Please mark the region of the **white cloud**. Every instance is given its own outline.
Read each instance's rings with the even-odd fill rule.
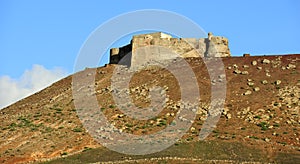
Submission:
[[[62,78],[68,74],[64,70],[60,68],[56,68],[52,69],[49,70],[40,65],[33,65],[32,69],[30,70],[26,70],[23,74],[19,79],[14,79],[8,76],[1,76],[0,79],[0,109],[9,105],[36,92],[41,90],[50,85],[56,81]]]

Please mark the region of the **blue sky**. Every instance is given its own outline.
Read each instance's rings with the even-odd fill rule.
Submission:
[[[63,1],[53,0],[40,1],[36,0],[19,1],[11,0],[0,0],[0,53],[1,57],[0,72],[0,79],[4,77],[12,83],[18,83],[25,75],[25,71],[30,72],[39,68],[44,71],[48,70],[54,72],[60,77],[67,74],[73,73],[73,67],[79,51],[84,42],[92,31],[105,22],[118,15],[137,10],[146,9],[158,9],[171,11],[182,15],[194,21],[206,31],[210,31],[217,35],[221,35],[229,38],[229,44],[232,55],[241,55],[244,53],[250,53],[254,55],[300,53],[300,47],[299,43],[300,33],[300,1],[294,0],[268,0],[262,1],[257,0],[241,1],[237,0],[219,1],[214,0],[208,1],[198,1],[194,0],[188,1],[161,0],[141,1],[134,0],[128,1],[75,1],[67,0]],[[31,84],[25,84],[26,87]],[[56,72],[64,72],[60,74]]]

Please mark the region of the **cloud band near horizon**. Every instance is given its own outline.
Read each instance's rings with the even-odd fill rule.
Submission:
[[[34,64],[30,70],[25,70],[21,77],[17,79],[12,78],[9,76],[0,76],[0,110],[5,107],[10,105],[28,96],[32,95],[32,94],[41,90],[62,78],[66,76],[67,72],[62,68],[57,67],[50,69],[48,69],[41,65],[35,64]]]

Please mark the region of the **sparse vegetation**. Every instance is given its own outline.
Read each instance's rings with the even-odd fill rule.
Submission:
[[[79,127],[74,128],[72,131],[75,132],[83,132],[83,129]]]
[[[257,125],[262,128],[260,129],[264,131],[267,130],[268,130],[268,125],[269,127],[268,123],[264,122],[262,122]]]
[[[71,78],[63,80],[48,88],[47,92],[43,91],[21,101],[1,111],[0,118],[2,122],[0,126],[1,131],[0,148],[4,142],[5,150],[0,151],[0,159],[13,160],[19,158],[38,160],[42,156],[35,151],[43,149],[45,158],[50,154],[55,158],[61,158],[47,163],[55,163],[55,161],[63,161],[67,163],[87,163],[125,160],[128,156],[107,150],[94,142],[93,138],[85,132],[82,123],[97,119],[97,114],[103,113],[109,122],[119,129],[118,133],[131,133],[135,135],[144,136],[157,133],[169,125],[176,126],[186,122],[191,123],[189,129],[183,128],[173,129],[174,132],[180,131],[186,133],[176,144],[165,151],[145,156],[130,156],[132,160],[145,158],[160,157],[186,157],[206,159],[229,159],[236,163],[243,161],[251,162],[261,161],[282,163],[277,161],[281,152],[288,152],[297,153],[300,142],[296,138],[299,130],[297,126],[299,114],[295,108],[299,106],[299,97],[298,90],[300,81],[297,74],[291,75],[288,69],[282,70],[282,66],[286,67],[289,61],[283,60],[281,66],[273,67],[273,57],[249,57],[245,62],[234,58],[224,58],[224,63],[226,70],[226,78],[231,81],[227,83],[226,100],[222,114],[216,126],[204,141],[198,141],[199,132],[205,130],[203,126],[207,117],[210,113],[211,104],[210,99],[212,95],[206,84],[211,82],[206,72],[200,70],[207,70],[200,63],[199,59],[186,59],[196,71],[201,96],[201,101],[195,120],[186,120],[184,114],[179,119],[177,111],[183,106],[180,101],[180,87],[171,81],[172,73],[153,72],[153,70],[136,72],[132,79],[130,88],[135,89],[131,96],[135,105],[142,109],[151,103],[150,99],[143,98],[149,95],[149,91],[152,86],[168,86],[166,107],[156,116],[149,120],[143,120],[135,119],[118,108],[130,110],[132,108],[127,104],[116,106],[110,96],[110,81],[101,77],[101,83],[96,75],[97,90],[96,94],[99,105],[92,118],[83,118],[77,114],[83,113],[89,109],[75,109],[71,91],[67,88],[72,82]],[[245,71],[244,65],[248,65],[248,74],[234,74],[232,70],[239,69]],[[108,66],[100,69],[105,69],[106,75],[111,75],[114,66]],[[271,64],[261,64],[262,58],[268,58]],[[113,129],[107,128],[101,128],[98,133]],[[8,146],[19,148],[5,151]],[[251,64],[253,60],[257,61],[257,67]],[[88,87],[83,87],[81,92],[85,93]],[[252,92],[248,95],[242,95],[248,90]],[[265,70],[269,71],[270,77],[266,76]],[[274,146],[269,150],[265,150],[270,145]],[[240,66],[233,69],[233,64]],[[283,83],[277,83],[279,78]],[[164,159],[160,161],[173,162]],[[145,96],[141,96],[142,89]],[[290,157],[292,153],[285,153]],[[266,161],[271,158],[275,161]],[[157,69],[156,71],[163,71],[163,69]],[[214,84],[219,83],[218,78]],[[246,146],[251,146],[255,151]],[[157,111],[161,109],[153,107]],[[227,70],[228,65],[232,68]],[[257,69],[258,65],[262,69]],[[255,90],[256,86],[260,90]],[[74,153],[80,154],[70,155]]]
[[[256,139],[260,139],[258,137],[254,136],[249,136],[249,138]]]
[[[254,118],[259,119],[261,119],[261,116],[257,115],[255,116],[254,117]]]
[[[126,124],[125,125],[125,126],[131,128],[129,127],[133,127],[133,125],[128,123]]]

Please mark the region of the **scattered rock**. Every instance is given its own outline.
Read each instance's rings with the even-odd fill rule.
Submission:
[[[250,86],[254,86],[254,83],[252,82],[248,82],[247,85]]]
[[[220,79],[223,79],[227,76],[224,74],[222,74],[218,76]]]
[[[254,60],[254,62],[253,60],[251,64],[254,66],[258,65],[257,64],[257,61]]]
[[[280,85],[281,84],[281,80],[277,80],[273,83],[276,85]]]
[[[253,93],[249,90],[248,90],[244,93],[242,94],[245,95],[249,95]]]
[[[235,75],[236,74],[240,74],[242,72],[239,70],[234,70]]]
[[[195,132],[196,128],[192,127],[190,128],[191,132]]]
[[[296,68],[296,65],[291,64],[287,64],[289,65],[285,68],[288,69],[292,69]]]
[[[268,138],[263,139],[267,142],[270,142],[270,139]]]
[[[229,111],[229,109],[228,108],[224,108],[222,114],[227,115]]]
[[[244,75],[248,75],[250,73],[247,71],[242,71],[241,74]]]
[[[258,70],[261,70],[263,68],[261,67],[257,67]]]
[[[269,64],[270,62],[271,61],[267,59],[263,59],[262,62],[264,64]]]
[[[229,112],[226,116],[227,119],[231,119],[232,117],[230,113]]]
[[[256,87],[252,89],[256,92],[260,90],[260,88],[258,87]]]
[[[269,83],[268,82],[267,80],[264,80],[260,82],[265,85]]]

